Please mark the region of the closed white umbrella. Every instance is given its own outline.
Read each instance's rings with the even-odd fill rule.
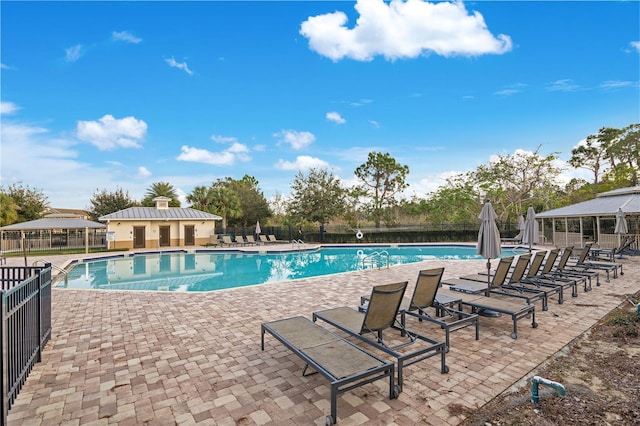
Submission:
[[[261,234],[261,230],[259,221],[257,221],[256,225],[255,232],[257,235]]]
[[[616,234],[627,234],[628,232],[628,227],[626,219],[624,213],[621,208],[618,208],[618,210],[616,214],[616,220],[614,232]]]
[[[527,213],[527,217],[525,221],[525,225],[523,233],[523,243],[529,245],[529,252],[531,252],[532,244],[539,244],[539,225],[536,219],[536,214],[533,207],[529,206]]]
[[[487,260],[487,279],[488,286],[486,295],[490,296],[491,278],[491,259],[500,257],[501,251],[501,246],[500,233],[497,226],[496,221],[498,217],[493,208],[489,200],[487,200],[483,207],[482,211],[478,217],[481,221],[478,237],[477,253]]]
[[[614,231],[614,233],[618,235],[618,247],[622,246],[621,236],[628,234],[628,227],[626,219],[622,208],[618,208],[616,215],[616,221]],[[618,258],[625,258],[621,255],[619,255]]]

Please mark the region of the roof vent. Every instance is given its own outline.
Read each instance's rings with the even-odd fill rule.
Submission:
[[[169,207],[169,203],[171,200],[170,198],[162,196],[160,196],[153,199],[154,202],[155,200],[156,205],[156,209],[160,210],[163,209],[168,209]]]

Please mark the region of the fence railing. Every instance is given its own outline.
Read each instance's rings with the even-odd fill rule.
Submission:
[[[52,328],[51,315],[51,292],[52,280],[51,265],[47,264],[43,267],[0,267],[0,274],[2,306],[0,311],[0,361],[1,365],[0,378],[1,402],[0,425],[6,425],[8,412],[32,369],[35,364],[41,361],[41,354],[42,350],[51,337]]]
[[[3,231],[0,240],[0,251],[5,253],[20,252],[32,252],[58,250],[62,251],[67,249],[98,248],[107,248],[106,232],[101,230],[93,230],[86,233],[83,229],[76,232],[52,233],[47,230],[41,230],[23,233],[16,231]]]

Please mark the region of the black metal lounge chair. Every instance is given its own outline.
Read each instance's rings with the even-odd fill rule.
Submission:
[[[611,249],[592,249],[590,253],[590,260],[597,261],[614,262],[616,255],[620,258],[624,258],[622,256],[625,252],[630,251],[632,245],[635,241],[634,237],[630,235],[626,235],[621,241],[619,246],[615,248]],[[622,275],[622,269],[621,272]]]
[[[564,300],[564,290],[570,288],[572,291],[572,297],[578,297],[577,289],[578,279],[545,276],[541,271],[544,260],[547,256],[547,251],[538,251],[532,258],[526,275],[521,279],[520,284],[525,286],[529,286],[540,289],[550,288],[553,293],[548,293],[548,296],[554,293],[558,293],[558,303],[562,304]],[[548,260],[552,266],[560,252],[556,248],[549,253]]]
[[[230,236],[224,235],[222,237],[222,244],[227,246],[229,247],[237,245],[237,242],[233,241]]]
[[[437,355],[441,355],[441,373],[446,374],[449,370],[446,364],[446,347],[445,343],[437,341],[406,329],[397,319],[399,309],[407,285],[407,281],[398,283],[381,285],[373,287],[368,306],[365,312],[349,307],[340,307],[312,313],[313,321],[321,320],[354,337],[396,358],[397,362],[397,381],[401,392],[403,384],[403,367]],[[383,332],[389,330],[395,330],[400,332],[398,338],[401,342],[392,346],[386,343],[383,337]],[[409,347],[415,343],[422,343],[417,349],[409,352],[401,349]]]
[[[507,283],[503,284],[501,288],[524,292],[528,292],[536,295],[542,292],[545,297],[539,296],[543,302],[543,310],[548,310],[548,302],[549,298],[556,294],[558,295],[558,304],[563,303],[563,287],[558,285],[542,286],[541,283],[545,281],[542,278],[535,280],[529,275],[525,275],[525,270],[532,274],[532,265],[538,271],[545,256],[546,252],[538,252],[533,257],[529,254],[520,256]]]
[[[620,271],[620,275],[624,274],[622,270],[622,264],[613,262],[605,262],[593,260],[590,260],[590,251],[592,247],[592,243],[589,243],[582,249],[578,258],[574,263],[568,263],[568,266],[575,269],[591,269],[604,270],[606,273],[606,282],[610,282],[610,272],[613,272],[613,278],[618,279],[618,270]]]
[[[265,235],[260,234],[259,237],[259,242],[263,244],[270,244],[275,242],[269,240],[269,238]]]
[[[485,315],[485,313],[492,313],[487,317],[496,317],[494,313],[510,315],[513,322],[513,331],[511,335],[513,339],[517,339],[517,321],[522,318],[526,318],[531,317],[532,321],[532,328],[539,327],[535,320],[535,305],[521,302],[514,299],[510,300],[496,296],[492,297],[488,297],[484,295],[460,292],[456,292],[460,295],[458,310],[462,310],[465,306],[470,308],[472,313],[476,313],[480,315]]]
[[[421,321],[426,321],[437,324],[445,331],[445,343],[448,351],[450,347],[450,333],[471,326],[475,326],[475,339],[479,340],[479,320],[478,315],[453,309],[452,305],[457,305],[460,300],[459,296],[438,295],[438,291],[441,286],[441,279],[444,272],[444,268],[420,270],[411,298],[404,296],[399,311],[402,326],[406,328],[406,315],[414,317]],[[362,296],[360,309],[363,313],[368,308],[369,296]],[[431,307],[434,311],[432,316],[428,311]]]
[[[555,283],[564,284],[564,288],[572,287],[572,297],[577,297],[578,293],[577,290],[577,286],[582,283],[584,287],[584,291],[586,292],[591,290],[589,277],[576,275],[566,275],[556,269],[556,262],[560,254],[560,249],[554,249],[550,251],[542,268],[535,276],[538,279],[550,280]]]
[[[331,415],[326,417],[326,424],[331,425],[337,423],[337,396],[355,388],[388,377],[390,398],[396,398],[399,392],[394,383],[394,363],[385,361],[318,325],[306,318],[299,316],[265,323],[261,327],[261,347],[264,352],[264,336],[267,331],[306,363],[302,375],[306,376],[318,372],[330,382],[330,393]],[[307,374],[307,367],[311,367],[314,371]]]
[[[504,244],[514,244],[514,245],[523,243],[522,242],[523,235],[523,231],[520,231],[517,235],[512,238],[501,238],[501,243]]]
[[[596,285],[600,287],[599,274],[597,270],[582,268],[577,268],[570,266],[568,262],[573,252],[573,247],[569,246],[564,248],[557,264],[551,271],[572,277],[587,277],[588,284],[585,287],[585,291],[591,290],[592,286],[592,279],[596,278]]]
[[[486,289],[488,280],[490,280],[490,293],[498,295],[523,299],[530,304],[540,300],[543,312],[548,309],[548,293],[543,290],[517,285],[523,277],[528,265],[531,256],[529,253],[519,256],[515,266],[509,275],[514,258],[513,257],[501,258],[494,275],[490,276],[481,273],[468,275],[463,276],[457,279],[446,279],[443,284],[449,285],[451,290],[472,293],[479,293]]]

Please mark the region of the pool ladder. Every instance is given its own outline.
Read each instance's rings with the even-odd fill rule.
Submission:
[[[49,263],[52,268],[53,269],[58,271],[58,272],[63,274],[65,286],[68,284],[68,271],[62,268],[57,266],[54,264],[48,261],[41,259],[33,262],[32,266],[38,266],[38,263],[42,262],[43,266],[44,266]]]
[[[293,246],[298,248],[298,250],[302,250],[301,249],[304,244],[304,242],[302,239],[298,239],[298,240],[295,239],[291,241],[291,242]]]
[[[388,269],[390,265],[389,262],[389,253],[386,251],[377,251],[371,253],[367,255],[362,258],[362,265],[363,269],[366,269],[368,263],[371,269],[377,267],[378,271],[382,267],[383,261]]]

